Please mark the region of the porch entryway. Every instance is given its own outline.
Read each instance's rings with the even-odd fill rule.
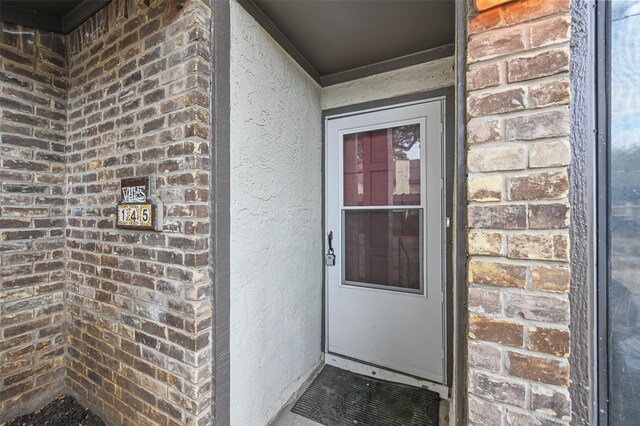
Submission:
[[[276,422],[305,423],[289,409],[317,372],[335,367],[352,373],[348,388],[360,379],[383,380],[390,386],[408,386],[419,394],[426,388],[443,401],[442,419],[448,418],[452,366],[451,253],[452,200],[446,196],[453,181],[453,98],[454,72],[453,49],[453,2],[407,2],[400,5],[382,2],[272,2],[257,1],[232,6],[231,49],[232,102],[231,115],[231,190],[233,202],[231,218],[231,420],[238,424],[257,424],[277,407]],[[397,31],[405,24],[410,32]],[[435,25],[424,26],[425,18]]]
[[[383,107],[325,118],[325,232],[327,236],[325,264],[325,367],[293,406],[292,412],[324,424],[396,424],[437,425],[439,390],[443,399],[447,399],[446,276],[446,203],[445,108],[446,98],[442,97]]]
[[[633,16],[631,3],[609,10],[570,0],[415,1],[129,0],[0,1],[0,241],[0,422],[34,410],[66,391],[114,426],[205,424],[263,426],[272,422],[327,363],[364,375],[436,390],[444,402],[454,394],[455,424],[588,423],[597,411],[608,420],[606,380],[599,380],[603,405],[593,402],[595,387],[590,372],[608,364],[604,345],[596,364],[590,312],[595,315],[593,221],[595,158],[592,127],[591,76],[592,13],[603,15],[596,33],[606,54],[610,37]],[[327,243],[323,117],[342,117],[446,95],[457,89],[457,137],[455,161],[456,202],[445,196],[444,217],[453,217],[443,252],[455,255],[455,265],[443,261],[445,297],[456,284],[455,303],[441,315],[446,340],[455,328],[455,342],[445,341],[441,385],[427,381],[429,350],[415,363],[376,348],[378,324],[401,324],[383,334],[387,341],[402,337],[410,309],[390,318],[376,315],[364,328],[336,331],[369,340],[334,343],[331,316],[327,270],[337,269],[338,290],[407,298],[429,297],[428,199],[413,200],[411,158],[391,162],[372,158],[386,150],[374,134],[387,130],[386,154],[395,129],[413,124],[393,122],[386,127],[346,129],[369,138],[369,157],[362,159],[362,173],[408,178],[408,184],[380,186],[400,190],[405,205],[368,205],[380,195],[362,190],[362,205],[344,205],[344,194],[338,193],[337,222],[349,225],[334,235],[336,266],[326,266]],[[163,209],[143,208],[164,221],[123,227],[116,216],[130,178],[144,178],[145,205],[161,200]],[[609,133],[607,109],[599,107],[602,170],[617,170]],[[607,94],[609,61],[604,66],[598,96]],[[629,207],[621,206],[618,217],[629,235]],[[603,300],[596,313],[615,325],[604,309],[615,305]],[[420,192],[430,183],[420,167]],[[349,313],[383,311],[361,306]],[[361,326],[352,316],[339,324]],[[629,158],[627,137],[619,151]],[[603,248],[602,265],[608,264],[610,253]],[[388,247],[400,252],[393,261]]]

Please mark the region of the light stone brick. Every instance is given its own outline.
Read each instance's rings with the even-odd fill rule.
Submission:
[[[569,291],[570,281],[570,271],[568,267],[550,266],[533,266],[531,269],[531,290],[538,290],[565,293]]]
[[[529,39],[531,47],[536,48],[564,41],[568,41],[570,34],[570,17],[566,15],[561,15],[540,21],[531,25]]]
[[[526,91],[522,88],[515,88],[506,91],[474,94],[468,97],[467,102],[467,111],[469,115],[473,117],[491,115],[515,111],[524,109],[527,105],[526,96]]]
[[[496,86],[500,83],[500,73],[498,64],[490,64],[488,65],[473,68],[467,72],[467,90],[471,91]]]
[[[569,383],[569,366],[568,361],[523,354],[514,352],[508,352],[508,373],[514,376],[529,380],[554,385],[567,387]]]
[[[502,360],[501,350],[495,347],[480,341],[472,341],[470,340],[468,344],[468,361],[471,367],[481,368],[486,370],[490,370],[495,372],[499,372],[501,368]]]
[[[528,211],[529,229],[535,229],[547,230],[556,229],[563,229],[569,227],[570,211],[570,206],[566,203],[562,202],[560,203],[538,204],[530,204],[528,207]]]
[[[489,172],[496,171],[519,170],[526,168],[526,149],[524,146],[508,144],[510,145],[497,146],[489,148],[471,149],[468,154],[468,169],[472,172]]]
[[[502,306],[500,294],[499,290],[491,290],[483,288],[470,287],[468,291],[468,295],[469,311],[478,314],[498,314],[502,311]]]
[[[532,173],[525,175],[511,177],[509,180],[509,188],[510,200],[517,201],[540,200],[554,200],[566,198],[569,190],[568,176],[567,171],[556,172]]]
[[[485,229],[508,230],[519,230],[526,229],[527,213],[527,207],[523,205],[493,205],[489,206],[479,205],[473,205],[468,207],[468,220],[470,228]]]
[[[471,145],[499,141],[502,134],[499,120],[488,120],[484,121],[472,120],[467,124],[467,144]]]
[[[483,399],[475,397],[473,392],[469,398],[469,421],[471,425],[486,426],[491,426],[500,425],[502,421],[502,412],[499,405],[492,401],[483,400]]]
[[[473,371],[472,370],[470,384],[470,390],[477,395],[481,395],[485,398],[498,402],[502,402],[521,407],[525,407],[526,403],[525,399],[526,393],[526,389],[524,385],[513,380],[501,376]]]
[[[521,234],[517,235],[511,235],[507,237],[508,253],[508,257],[516,259],[551,260],[568,261],[568,235],[563,234],[559,235],[542,235]]]
[[[502,243],[503,237],[502,233],[496,232],[469,232],[468,241],[468,250],[470,255],[500,256],[502,253]]]
[[[526,266],[495,262],[475,260],[470,260],[468,270],[468,278],[470,283],[488,285],[502,287],[507,287],[524,288],[526,283],[526,276],[527,268]]]
[[[467,48],[467,56],[470,63],[518,52],[524,50],[525,46],[522,30],[518,29],[505,29],[481,33],[471,36]]]
[[[529,152],[529,167],[534,168],[556,167],[569,165],[570,159],[570,148],[567,140],[559,140],[561,141],[539,142],[532,145]]]
[[[568,50],[564,49],[558,49],[553,51],[543,52],[534,56],[511,59],[507,63],[507,78],[510,83],[524,81],[565,72],[569,70],[569,57]]]
[[[523,319],[563,325],[568,325],[569,321],[569,304],[566,297],[560,297],[544,296],[537,294],[531,294],[509,293],[505,299],[505,310],[507,317],[514,318],[523,318]]]
[[[485,202],[492,201],[500,201],[502,198],[503,181],[501,176],[480,176],[473,178],[469,178],[468,183],[468,197],[469,201]]]
[[[568,357],[570,352],[570,334],[568,330],[561,330],[552,328],[532,327],[529,330],[529,341],[528,348],[533,351],[548,353],[555,356]]]
[[[554,111],[530,113],[511,118],[505,119],[505,139],[509,141],[516,140],[532,140],[546,138],[551,138],[565,136],[569,134],[569,116],[568,111],[563,109],[559,111]]]
[[[558,81],[554,81],[542,83],[531,87],[529,92],[530,106],[538,108],[556,105],[568,104],[570,99],[570,89],[568,80],[562,80]]]
[[[496,319],[472,315],[469,319],[469,335],[470,339],[487,341],[515,347],[522,347],[524,340],[524,325],[522,324]]]
[[[531,388],[531,408],[537,412],[542,414],[564,420],[570,420],[571,416],[571,404],[569,391],[555,388],[549,388],[535,383]]]

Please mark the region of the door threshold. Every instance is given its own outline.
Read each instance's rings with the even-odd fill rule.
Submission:
[[[388,370],[375,366],[368,365],[330,353],[325,353],[325,364],[355,373],[392,382],[399,383],[422,388],[429,390],[438,394],[441,399],[450,400],[450,389],[444,385],[432,382],[427,380],[409,376],[396,372]]]

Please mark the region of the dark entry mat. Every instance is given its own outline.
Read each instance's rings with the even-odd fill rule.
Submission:
[[[371,378],[326,365],[317,377],[294,405],[291,411],[305,417],[327,426],[352,426],[356,425],[371,426],[438,426],[439,395],[428,390]]]

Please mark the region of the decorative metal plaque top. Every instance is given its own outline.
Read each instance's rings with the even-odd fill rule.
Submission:
[[[122,188],[122,202],[127,203],[138,202],[142,202],[146,201],[146,188],[143,186],[134,186],[130,187],[126,187]]]
[[[121,179],[121,203],[125,203],[146,202],[150,195],[150,181],[149,177],[141,177],[137,178]]]

